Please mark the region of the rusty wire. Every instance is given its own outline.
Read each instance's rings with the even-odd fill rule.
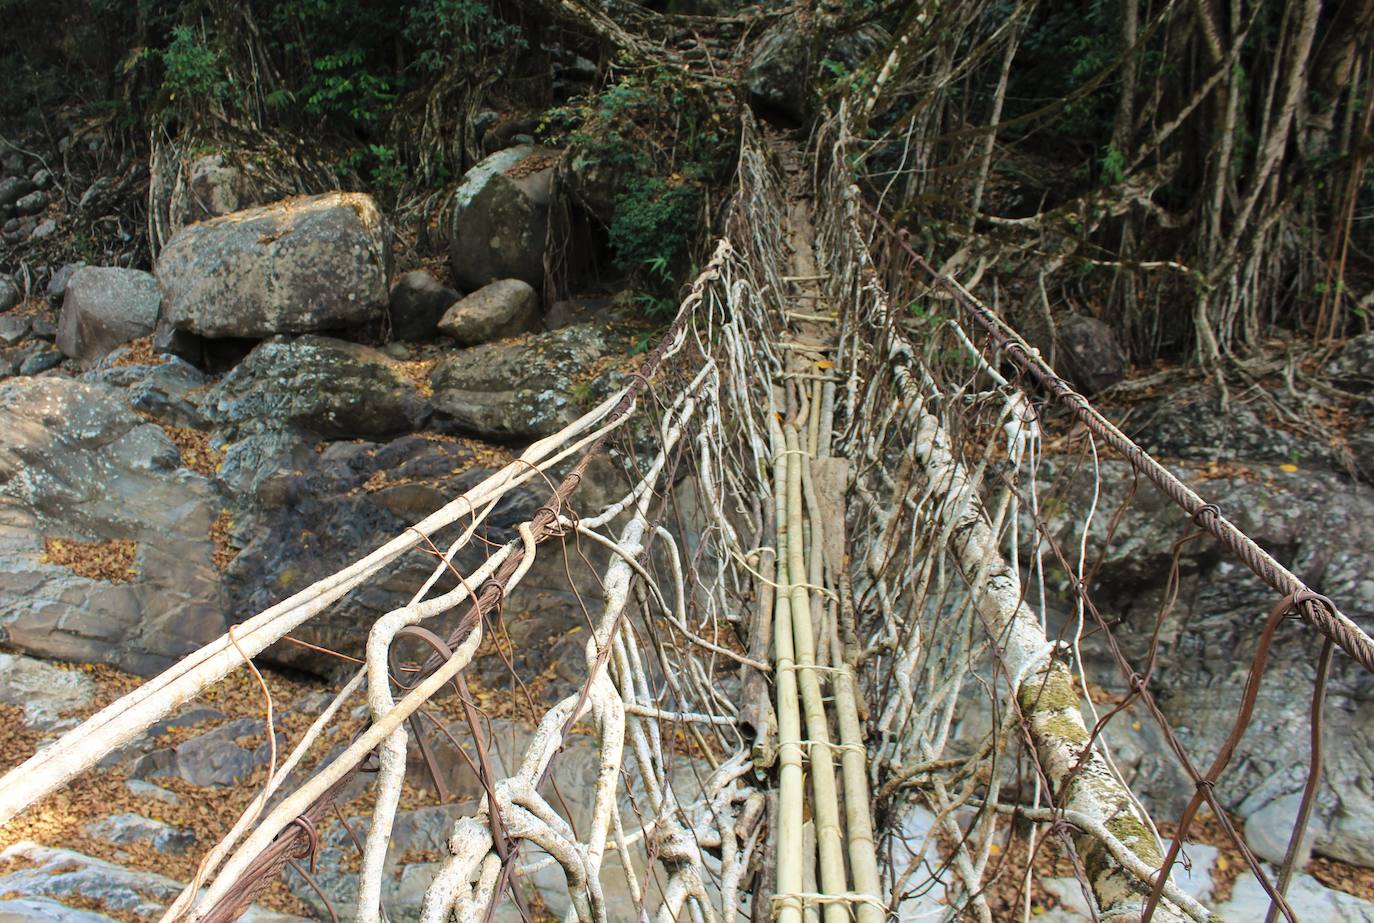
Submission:
[[[1121,453],[1132,467],[1139,472],[1274,590],[1284,594],[1309,593],[1297,609],[1302,619],[1329,638],[1366,669],[1374,673],[1374,640],[1335,606],[1315,592],[1222,515],[1218,505],[1207,502],[1116,427],[1060,376],[1010,327],[954,280],[934,269],[856,189],[853,194],[912,261],[927,273],[992,340],[1003,356],[1042,389],[1062,403],[1089,430]]]

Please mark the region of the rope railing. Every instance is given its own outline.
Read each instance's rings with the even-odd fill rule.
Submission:
[[[1169,878],[1203,805],[1210,807],[1223,836],[1271,899],[1270,918],[1297,919],[1283,895],[1295,872],[1321,781],[1322,711],[1333,646],[1368,670],[1374,650],[1367,633],[1327,598],[1314,592],[1190,487],[1128,438],[1051,369],[1018,333],[956,281],[935,269],[861,192],[863,152],[902,146],[902,138],[852,143],[843,108],[819,135],[826,183],[819,192],[821,249],[828,257],[834,303],[846,306],[844,359],[851,365],[844,444],[866,450],[886,439],[855,487],[881,528],[866,562],[862,595],[883,616],[868,649],[878,656],[865,675],[870,702],[897,693],[877,722],[879,794],[895,804],[926,803],[936,812],[936,827],[959,844],[946,860],[975,916],[993,918],[980,903],[995,815],[1061,819],[1042,828],[1053,836],[1074,828],[1074,843],[1062,843],[1101,918],[1209,919],[1209,912],[1174,888]],[[1210,765],[1201,768],[1180,740],[1150,683],[1162,660],[1161,633],[1178,600],[1182,548],[1203,534],[1213,537],[1281,599],[1266,620],[1226,739]],[[1291,613],[1326,637],[1312,692],[1312,756],[1287,854],[1276,876],[1263,865],[1234,827],[1217,789],[1257,711],[1257,696],[1281,619]],[[1143,663],[1126,655],[1113,620],[1098,609],[1091,578],[1109,557],[1135,489],[1132,485],[1110,515],[1101,478],[1110,469],[1141,477],[1201,529],[1173,546],[1171,572]],[[1114,724],[1135,705],[1155,724],[1177,768],[1195,786],[1193,795],[1164,843],[1105,746]],[[978,709],[965,700],[969,675],[951,678],[951,663],[973,664],[982,656],[1009,679],[1006,717],[971,755],[947,756],[954,719]],[[1036,779],[1032,799],[1002,803],[994,762],[1008,750],[1004,735],[1020,723]],[[1067,609],[1071,643],[1054,644],[1046,668],[1061,677],[1025,684],[1034,667],[1017,668],[1018,652],[1046,642],[1051,608]],[[1102,711],[1092,697],[1083,651],[1091,643],[1116,663],[1125,695]],[[1018,641],[1015,628],[991,612],[981,612],[982,646],[968,644],[969,609],[986,609],[998,593],[1028,629],[1028,605],[1038,600],[1040,631]],[[1055,457],[1071,442],[1054,431],[1063,424],[1050,400],[1084,429],[1079,461]],[[1078,784],[1094,790],[1110,808],[1108,825],[1072,804]],[[908,890],[931,843],[927,839],[904,872],[890,867],[894,888]],[[948,816],[976,801],[980,818],[966,831],[949,823]],[[1018,900],[1028,915],[1037,874],[1027,861]],[[960,572],[953,578],[931,562],[945,548]],[[897,627],[907,606],[920,610],[915,629]],[[1118,841],[1123,825],[1135,830],[1143,850]],[[1034,708],[1061,705],[1051,722],[1035,719]],[[924,551],[898,550],[898,531]],[[1103,876],[1102,851],[1116,862],[1117,872]],[[878,190],[901,180],[884,172]],[[1038,838],[1033,827],[1025,846],[1034,852]],[[994,695],[984,708],[999,713]]]

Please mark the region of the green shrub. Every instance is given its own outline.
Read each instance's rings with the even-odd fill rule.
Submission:
[[[616,200],[615,216],[609,228],[609,240],[617,267],[627,272],[644,271],[657,283],[670,286],[688,255],[688,250],[696,234],[702,199],[701,190],[689,184],[682,177],[666,179],[655,176],[632,176],[627,178]]]
[[[419,50],[413,66],[428,74],[439,73],[449,68],[456,59],[472,70],[484,63],[479,60],[494,51],[523,50],[526,46],[520,28],[503,20],[482,0],[419,0],[406,14],[404,35]],[[499,70],[508,56],[493,62]]]
[[[172,29],[170,42],[160,53],[163,70],[162,88],[167,95],[168,103],[179,112],[194,116],[206,105],[224,102],[229,96],[232,85],[225,76],[221,52],[207,44],[190,26],[180,25]]]

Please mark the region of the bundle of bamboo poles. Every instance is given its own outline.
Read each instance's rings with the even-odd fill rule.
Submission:
[[[857,653],[840,642],[842,614],[835,589],[843,571],[843,513],[822,502],[816,469],[837,464],[827,457],[835,383],[818,380],[796,389],[791,403],[798,408],[784,423],[770,417],[775,505],[776,591],[773,595],[774,672],[778,731],[779,794],[776,839],[776,886],[771,913],[781,923],[822,920],[826,923],[881,923],[887,916],[880,889],[867,776],[867,754],[861,728],[852,659]]]

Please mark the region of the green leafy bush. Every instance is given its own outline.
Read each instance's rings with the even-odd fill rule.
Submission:
[[[185,114],[194,114],[208,104],[224,102],[230,95],[231,85],[225,76],[221,53],[206,42],[189,26],[181,25],[173,28],[170,41],[160,54],[163,70],[162,86],[171,107]]]
[[[504,21],[482,0],[423,0],[413,5],[406,14],[404,35],[419,51],[413,66],[429,75],[447,70],[456,61],[467,61],[469,68],[477,64],[476,58],[484,58],[492,51],[523,50],[526,46],[520,27]],[[508,55],[504,59],[493,62],[499,69]]]
[[[628,178],[616,199],[615,217],[609,229],[609,237],[617,268],[628,271],[645,268],[658,280],[670,282],[694,235],[702,199],[701,191],[680,179],[675,182],[654,176],[633,176]]]

